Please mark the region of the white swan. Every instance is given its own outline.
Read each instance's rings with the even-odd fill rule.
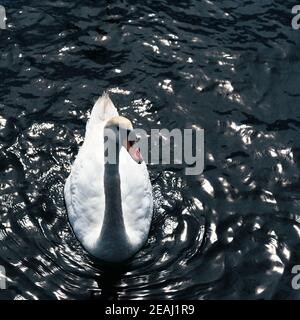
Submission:
[[[128,119],[119,116],[117,111],[108,95],[104,93],[95,104],[86,127],[85,140],[80,149],[64,188],[64,193],[69,221],[77,238],[88,253],[101,260],[111,262],[121,262],[131,257],[144,245],[148,237],[152,215],[153,208],[152,189],[146,165],[142,160],[138,148],[134,148],[134,142],[129,142],[126,135],[124,140],[118,134],[116,140],[109,139],[104,142],[105,137],[104,130],[111,130],[116,133],[133,132],[132,124]],[[107,163],[104,156],[105,146],[111,146],[117,149],[115,164]]]

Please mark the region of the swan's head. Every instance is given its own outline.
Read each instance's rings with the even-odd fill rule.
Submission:
[[[114,141],[118,142],[125,148],[132,158],[134,160],[139,163],[143,161],[140,150],[141,149],[134,144],[139,140],[136,135],[130,120],[124,117],[120,116],[116,116],[107,121],[104,130],[108,130],[107,137],[113,136]]]

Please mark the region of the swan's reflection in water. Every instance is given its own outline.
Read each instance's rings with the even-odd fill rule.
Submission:
[[[90,299],[109,300],[119,300],[119,288],[121,280],[126,272],[127,268],[127,264],[125,263],[115,265],[111,264],[107,264],[96,262],[94,262],[94,267],[100,271],[100,274],[96,276],[95,280],[98,286],[98,289],[92,289]]]

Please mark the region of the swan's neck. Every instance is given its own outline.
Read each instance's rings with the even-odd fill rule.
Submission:
[[[116,160],[117,160],[115,164],[105,163],[104,176],[105,207],[104,218],[102,228],[100,235],[100,244],[104,246],[110,247],[115,247],[120,250],[123,250],[124,253],[130,246],[129,240],[126,232],[123,215],[122,209],[121,186],[120,182],[119,165],[119,153],[121,147],[117,144],[117,151]]]

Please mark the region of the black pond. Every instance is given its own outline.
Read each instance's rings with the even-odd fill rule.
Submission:
[[[300,298],[300,292],[291,287],[291,268],[300,262],[300,182],[299,177],[300,155],[300,32],[291,27],[293,1],[272,0],[254,1],[228,0],[224,1],[168,0],[120,1],[13,1],[1,0],[0,4],[6,7],[7,29],[0,31],[0,264],[6,269],[7,289],[0,291],[0,297],[10,299],[83,299],[95,296],[92,290],[99,289],[97,298],[144,299],[154,298],[175,299],[257,299]],[[63,187],[84,136],[86,122],[93,103],[106,88],[122,114],[131,119],[137,128],[184,128],[193,124],[205,129],[205,170],[201,176],[186,176],[183,170],[165,166],[149,166],[155,198],[155,214],[148,243],[125,267],[109,273],[94,263],[82,249],[70,231],[63,199]]]

